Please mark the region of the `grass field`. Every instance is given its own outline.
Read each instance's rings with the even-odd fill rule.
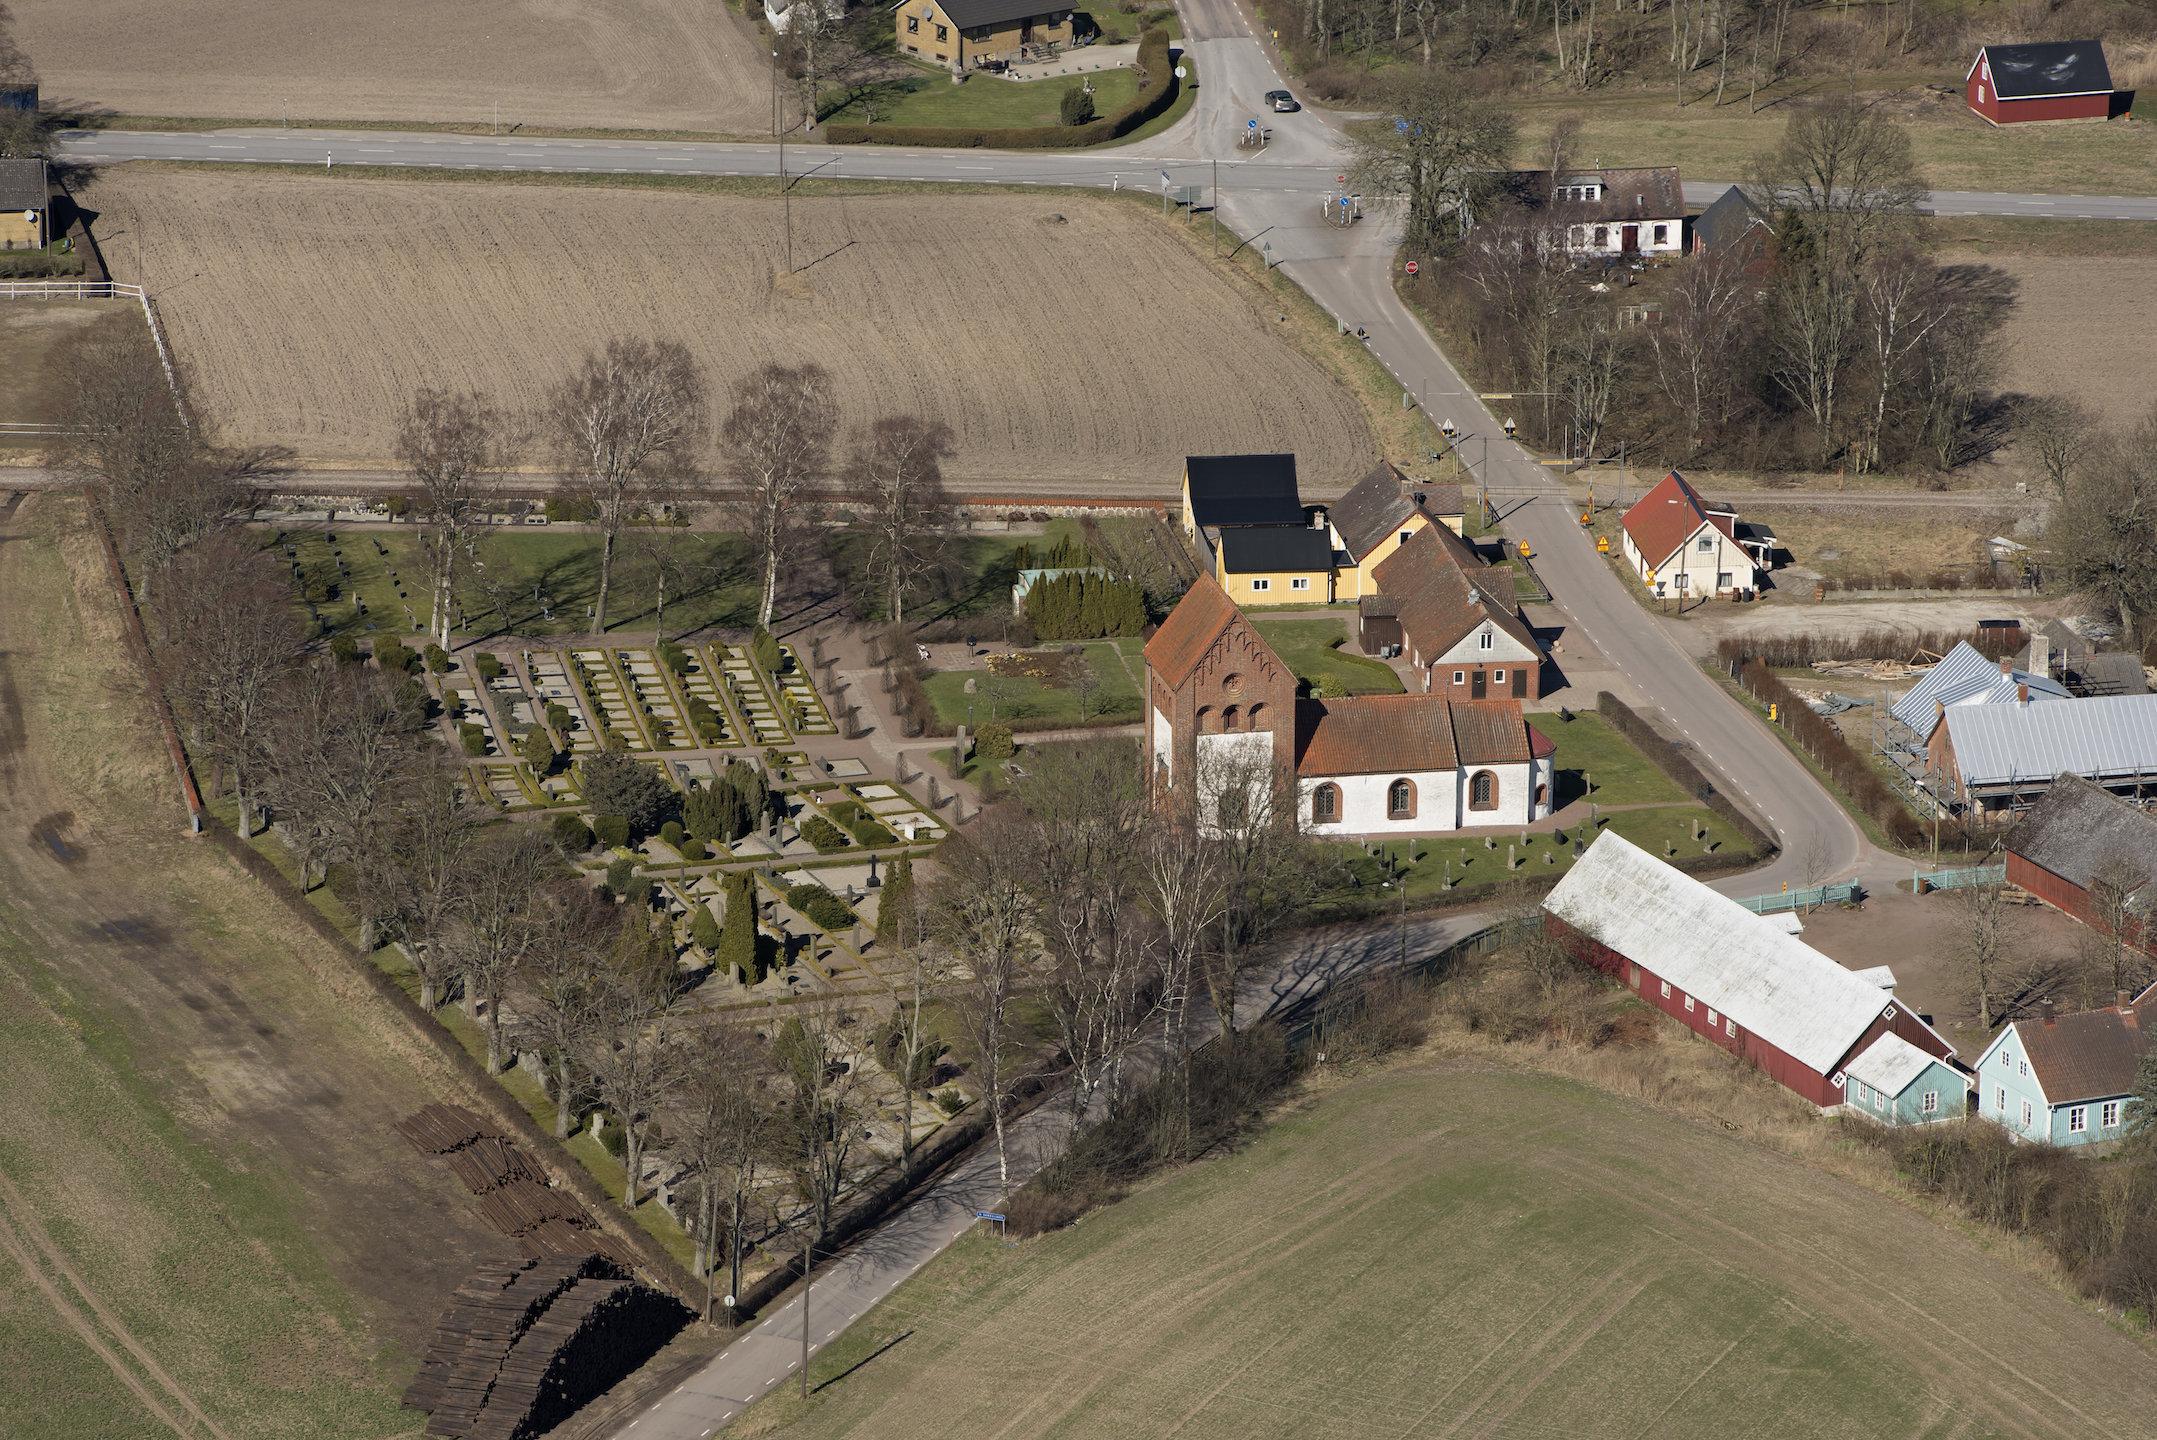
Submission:
[[[811,1363],[812,1400],[782,1389],[733,1426],[739,1435],[897,1439],[952,1435],[1261,1437],[1746,1437],[2143,1436],[2157,1389],[2144,1347],[1906,1208],[1713,1128],[1685,1122],[1560,1078],[1518,1072],[1429,1069],[1354,1083],[1296,1107],[1243,1152],[1214,1158],[1059,1232],[1012,1248],[971,1237],[915,1276]]]
[[[140,307],[131,301],[52,301],[10,300],[0,307],[0,421],[11,423],[38,423],[48,420],[48,365],[58,342],[107,313],[122,313],[140,317]],[[0,446],[40,446],[47,442],[37,436],[0,436]]]
[[[997,128],[1059,125],[1062,93],[1081,84],[1081,76],[1017,82],[977,73],[964,84],[953,85],[948,72],[938,70],[932,73],[917,73],[878,87],[873,101],[876,124]],[[1114,115],[1137,95],[1138,83],[1134,70],[1113,68],[1085,72],[1094,83],[1096,115]],[[859,100],[825,117],[832,123],[861,123],[869,118]]]
[[[987,671],[946,671],[933,674],[924,683],[941,719],[947,724],[980,726],[993,720],[1054,720],[1080,722],[1080,692],[1066,686],[1045,684],[1043,680],[1027,674],[1002,679],[1006,691],[994,707],[986,690],[992,681]],[[1140,717],[1139,677],[1143,672],[1143,661],[1134,657],[1127,665],[1115,641],[1096,641],[1085,645],[1085,656],[1102,685],[1086,698],[1087,717],[1091,722],[1106,719],[1134,720]],[[1061,664],[1060,646],[1046,646],[1050,663]],[[977,693],[968,696],[963,689],[969,677],[977,681]]]
[[[1398,675],[1388,664],[1346,650],[1349,621],[1344,617],[1326,616],[1306,617],[1268,616],[1262,614],[1246,616],[1297,678],[1315,687],[1328,675],[1341,681],[1350,695],[1402,693],[1403,687]]]
[[[514,1246],[485,1227],[447,1168],[410,1150],[388,1123],[430,1101],[464,1099],[442,1067],[323,946],[205,840],[187,840],[175,783],[121,639],[109,584],[74,497],[52,493],[24,502],[0,552],[0,1043],[12,1059],[0,1098],[0,1342],[11,1362],[0,1388],[0,1433],[94,1440],[141,1436],[390,1436],[413,1429],[397,1402],[442,1299],[478,1259],[503,1259]]]
[[[888,414],[917,414],[952,425],[958,452],[942,466],[953,485],[978,491],[1022,480],[1065,489],[1142,480],[1169,494],[1186,453],[1292,450],[1316,486],[1344,486],[1377,456],[1356,395],[1262,323],[1257,299],[1217,274],[1156,216],[1106,195],[798,193],[791,204],[792,274],[783,216],[767,199],[692,187],[534,186],[346,179],[322,172],[265,175],[130,167],[104,172],[89,200],[114,226],[143,228],[146,280],[226,439],[286,447],[295,460],[361,464],[387,460],[398,409],[419,385],[478,390],[516,414],[536,414],[588,349],[612,335],[681,340],[720,394],[758,363],[818,358],[833,372],[840,453],[854,427]],[[950,325],[984,293],[1026,295],[1025,324]],[[636,262],[594,264],[595,250],[634,230]],[[919,363],[925,334],[938,334],[938,364]],[[1146,274],[1144,294],[1102,278]],[[996,384],[952,386],[952,374],[996,377]],[[730,315],[724,328],[703,323],[716,304]],[[381,216],[397,216],[387,244]]]
[[[530,636],[590,633],[586,612],[598,596],[599,536],[581,531],[514,529],[488,532],[478,544],[487,572],[469,572],[456,597],[471,621],[463,633]],[[757,588],[746,564],[746,546],[739,536],[665,529],[629,531],[618,543],[608,629],[652,629],[656,588],[649,545],[657,544],[670,559],[666,629],[678,635],[707,626],[736,627],[754,623]],[[336,599],[318,606],[326,632],[408,635],[428,622],[429,609],[422,541],[416,527],[409,530],[358,530],[333,525],[281,530],[273,526],[258,532],[274,556],[305,568],[344,561],[347,571]],[[496,618],[493,601],[479,582],[500,576],[506,614]],[[534,589],[554,616],[549,621]]]
[[[1536,714],[1529,722],[1554,742],[1558,807],[1589,797],[1604,806],[1619,805],[1682,803],[1690,799],[1630,743],[1593,712],[1574,712],[1571,721],[1563,721],[1555,714]],[[1591,797],[1587,783],[1591,777],[1594,789]]]

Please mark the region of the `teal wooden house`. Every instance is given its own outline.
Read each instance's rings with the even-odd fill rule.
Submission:
[[[1844,1098],[1841,1109],[1889,1126],[1921,1125],[1965,1117],[1970,1079],[1960,1068],[1913,1045],[1890,1031],[1881,1035],[1847,1065],[1841,1078]]]
[[[2039,1020],[2017,1020],[2000,1031],[1976,1063],[1980,1113],[2021,1139],[2067,1146],[2115,1142],[2126,1134],[2127,1105],[2147,1038],[2137,1022],[2136,1005],[2122,992],[2116,1006],[2056,1017],[2050,1000],[2043,1002]]]

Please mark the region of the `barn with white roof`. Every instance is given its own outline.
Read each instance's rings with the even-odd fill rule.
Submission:
[[[1735,1054],[1753,1061],[1778,1082],[1825,1110],[1846,1104],[1850,1067],[1871,1053],[1880,1037],[1892,1035],[1935,1060],[1950,1060],[1955,1048],[1870,976],[1862,976],[1607,830],[1543,901],[1547,925],[1570,940],[1576,954],[1638,994],[1640,998]]]

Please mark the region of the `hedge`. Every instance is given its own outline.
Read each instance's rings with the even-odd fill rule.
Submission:
[[[1139,67],[1147,77],[1133,101],[1114,114],[1081,126],[982,128],[841,124],[826,124],[824,138],[828,144],[873,144],[942,148],[1038,149],[1087,147],[1121,138],[1167,110],[1181,92],[1166,30],[1150,29],[1140,39]]]
[[[1598,693],[1597,713],[1688,794],[1703,801],[1712,812],[1729,822],[1744,837],[1750,850],[1761,860],[1774,856],[1781,846],[1719,792],[1688,756],[1652,729],[1629,706],[1608,692]]]
[[[1762,704],[1774,706],[1784,730],[1811,756],[1857,808],[1878,823],[1893,844],[1911,849],[1924,840],[1923,826],[1862,754],[1853,748],[1838,731],[1786,686],[1767,666],[1755,660],[1741,668],[1739,682]]]

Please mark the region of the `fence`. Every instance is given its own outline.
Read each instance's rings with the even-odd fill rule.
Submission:
[[[1810,909],[1824,905],[1855,902],[1860,896],[1861,887],[1855,881],[1805,888],[1776,894],[1739,899],[1738,903],[1757,914],[1765,914],[1801,908]]]
[[[0,299],[84,300],[95,299],[132,299],[140,303],[172,392],[175,405],[183,424],[189,423],[180,395],[172,362],[152,300],[142,286],[103,281],[42,281],[0,281]],[[8,427],[8,433],[57,433],[46,427]]]
[[[2006,883],[2006,867],[2004,862],[1998,865],[1972,867],[1924,874],[1920,872],[1913,872],[1913,892],[1920,894],[1933,890],[1948,890]]]

